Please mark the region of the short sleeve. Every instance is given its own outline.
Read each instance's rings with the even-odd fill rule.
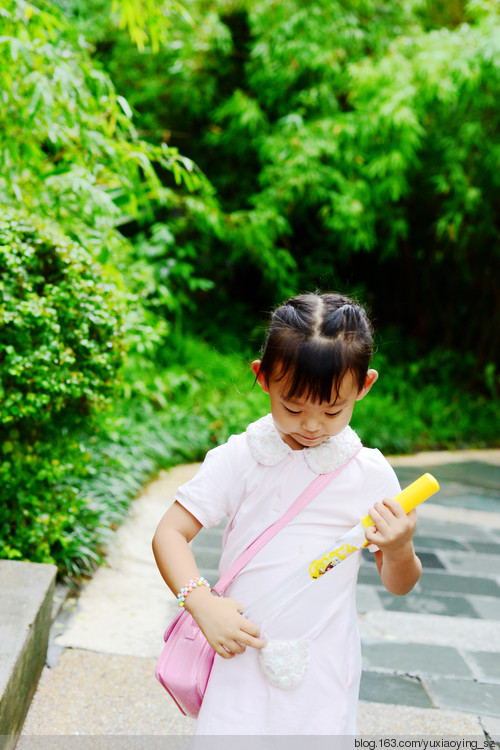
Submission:
[[[380,501],[387,497],[393,497],[401,491],[400,483],[394,470],[382,453],[377,449],[370,449],[372,456],[371,470],[368,476],[370,484],[370,495],[373,499],[372,505],[376,502]]]
[[[224,444],[213,449],[207,453],[204,462],[195,476],[188,482],[180,486],[175,494],[175,499],[199,521],[203,526],[208,528],[217,524],[224,518],[231,515],[238,495],[238,484],[235,480],[238,472],[238,436],[233,436]]]
[[[400,483],[394,470],[380,451],[376,449],[369,449],[369,467],[366,477],[369,484],[368,490],[370,499],[370,507],[388,497],[395,497],[401,490]],[[374,552],[378,550],[377,545],[371,545],[367,548],[370,552]]]

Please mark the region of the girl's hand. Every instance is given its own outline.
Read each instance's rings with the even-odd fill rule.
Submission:
[[[260,638],[259,627],[240,614],[244,607],[235,600],[215,596],[203,587],[191,592],[186,600],[186,607],[197,623],[213,649],[224,658],[229,659],[245,651],[247,646],[262,649],[267,643]]]
[[[421,563],[414,551],[412,540],[418,518],[415,509],[407,515],[398,500],[386,498],[383,502],[377,504],[368,512],[375,525],[366,529],[365,535],[368,542],[377,545],[379,549],[375,553],[375,560],[382,582],[387,590],[396,595],[403,595],[407,593],[413,588],[420,577],[422,569]]]
[[[374,507],[370,509],[369,514],[374,523],[374,527],[367,528],[365,534],[367,541],[378,546],[386,554],[398,554],[409,548],[413,549],[412,544],[412,539],[417,523],[417,515],[414,509],[407,515],[399,502],[391,498],[386,498],[381,502],[376,503]]]

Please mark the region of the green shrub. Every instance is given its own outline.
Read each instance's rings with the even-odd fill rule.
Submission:
[[[398,359],[387,355],[387,351],[397,347],[388,345],[374,357],[374,366],[379,372],[379,380],[369,395],[355,410],[352,424],[366,445],[379,449],[387,455],[414,453],[421,451],[490,448],[499,445],[497,424],[500,416],[500,403],[493,391],[498,385],[488,367],[482,371],[473,355],[435,349],[419,359],[415,355],[405,358],[400,355],[413,346],[401,344]]]
[[[105,524],[102,511],[82,489],[83,479],[92,475],[91,456],[84,444],[75,438],[77,428],[84,423],[91,431],[93,418],[109,400],[115,389],[118,369],[122,362],[124,329],[121,296],[113,285],[102,280],[103,270],[82,247],[43,220],[6,209],[0,222],[0,431],[0,557],[56,563],[62,571],[73,573],[88,570],[97,561],[105,527],[114,513],[110,510]]]
[[[6,212],[0,222],[0,375],[3,425],[15,425],[21,421],[30,420],[31,426],[52,420],[60,413],[84,414],[102,403],[113,390],[117,370],[123,359],[123,320],[114,286],[101,280],[103,272],[82,247],[60,233],[45,221],[26,217],[17,212]]]

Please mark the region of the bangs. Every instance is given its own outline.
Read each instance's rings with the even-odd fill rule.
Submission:
[[[320,342],[310,340],[301,342],[294,346],[289,345],[279,353],[275,351],[276,356],[271,371],[276,380],[285,380],[285,386],[284,397],[291,400],[302,397],[309,398],[313,401],[331,403],[338,398],[342,380],[350,369],[351,362],[341,341],[326,346]]]

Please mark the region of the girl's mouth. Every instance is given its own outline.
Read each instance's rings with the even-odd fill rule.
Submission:
[[[311,437],[300,435],[299,434],[299,438],[304,441],[309,442],[314,442],[318,440],[322,439],[323,436],[319,435],[317,436]]]

